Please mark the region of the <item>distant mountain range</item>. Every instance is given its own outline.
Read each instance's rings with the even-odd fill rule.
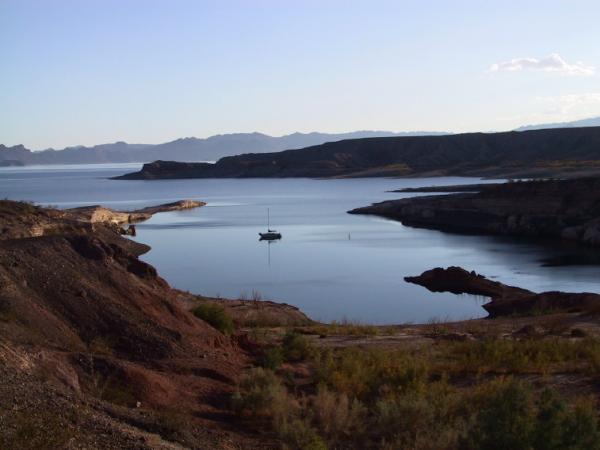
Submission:
[[[187,137],[160,144],[131,144],[124,142],[97,145],[91,147],[81,146],[69,147],[59,150],[51,149],[40,151],[32,151],[20,145],[10,147],[0,144],[0,167],[8,166],[67,164],[114,163],[139,162],[144,163],[159,160],[186,162],[216,161],[224,157],[250,153],[269,153],[309,147],[337,141],[381,137],[403,137],[448,135],[452,133],[423,131],[411,132],[369,131],[355,131],[346,133],[297,133],[276,137],[260,133],[244,133],[224,134],[203,138]],[[521,131],[560,128],[595,127],[600,125],[600,116],[576,121],[522,126],[514,131]]]
[[[301,149],[270,153],[246,154],[222,158],[215,164],[163,161],[157,161],[144,165],[141,171],[119,177],[126,179],[227,178],[271,177],[275,178],[298,177],[322,178],[341,177],[410,176],[465,176],[515,178],[573,177],[600,173],[600,127],[585,127],[536,130],[517,132],[456,134],[437,136],[402,136],[353,139],[327,143]]]
[[[600,126],[600,117],[591,118],[568,122],[547,123],[543,124],[532,125],[528,125],[517,128],[515,131],[523,131],[543,129],[564,128],[591,127]]]
[[[22,145],[7,147],[0,144],[0,166],[11,166],[32,165],[106,163],[147,162],[158,160],[183,161],[215,161],[223,157],[247,153],[263,153],[302,148],[340,140],[375,137],[434,135],[442,135],[447,133],[439,132],[411,132],[397,133],[386,131],[356,131],[346,133],[332,134],[315,132],[311,133],[295,133],[279,137],[275,137],[259,133],[242,133],[217,135],[203,139],[191,137],[179,139],[161,144],[130,144],[123,142],[98,145],[91,147],[79,146],[56,150],[31,151]]]

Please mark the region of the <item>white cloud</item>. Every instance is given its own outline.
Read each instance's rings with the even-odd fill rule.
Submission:
[[[550,97],[539,97],[538,100],[548,105],[549,108],[547,112],[553,114],[567,116],[575,112],[580,114],[593,113],[598,113],[600,106],[600,93],[586,93],[582,94],[573,94]]]
[[[548,123],[573,121],[587,118],[600,116],[600,92],[590,92],[592,93],[572,94],[553,96],[537,97],[532,99],[533,103],[525,107],[532,112],[517,115],[498,117],[499,122],[509,123],[513,127],[519,126],[525,124]]]
[[[546,57],[540,59],[534,58],[520,58],[494,64],[488,68],[490,72],[509,71],[511,72],[527,70],[534,70],[560,73],[568,75],[593,75],[595,71],[594,67],[587,66],[579,62],[575,64],[568,64],[558,53],[554,53]]]

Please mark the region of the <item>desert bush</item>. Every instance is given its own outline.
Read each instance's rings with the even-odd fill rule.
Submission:
[[[271,347],[264,352],[262,356],[259,360],[259,365],[264,368],[275,370],[284,362],[284,354],[283,350],[279,347]]]
[[[425,360],[417,355],[402,351],[371,350],[367,351],[356,348],[349,348],[339,351],[335,355],[325,352],[314,359],[314,365],[318,367],[315,374],[317,381],[324,383],[333,390],[351,396],[355,396],[362,400],[367,400],[384,392],[405,392],[419,390],[423,390],[426,385],[428,377],[428,367]]]
[[[311,415],[316,426],[321,432],[325,436],[330,440],[337,442],[351,436],[356,433],[362,433],[364,430],[364,426],[366,415],[366,408],[355,398],[352,399],[343,393],[339,394],[329,390],[324,386],[320,386],[317,392],[317,395],[312,398],[311,407]]]
[[[214,304],[207,303],[199,305],[193,309],[193,314],[197,317],[203,320],[216,329],[226,335],[231,335],[234,330],[233,320],[222,306]]]
[[[271,370],[260,368],[253,368],[247,376],[242,379],[238,390],[232,398],[232,408],[241,415],[251,418],[258,419],[268,419],[274,424],[281,424],[285,422],[294,415],[297,409],[297,402],[288,394],[286,389],[279,378]]]
[[[296,419],[289,422],[283,422],[276,430],[279,437],[282,441],[284,449],[301,450],[327,450],[327,446],[323,439],[319,435],[310,425],[306,420]]]
[[[306,337],[293,331],[285,334],[282,341],[283,353],[286,361],[296,362],[305,360],[311,356],[313,352],[313,349],[310,343]]]
[[[477,408],[474,422],[467,435],[465,447],[473,449],[508,450],[567,450],[600,449],[600,433],[597,414],[593,405],[588,402],[576,401],[573,405],[569,405],[554,391],[546,389],[537,395],[530,385],[512,378],[493,381],[484,386],[480,391],[475,404]]]
[[[476,419],[467,436],[467,447],[474,449],[505,450],[529,450],[531,446],[531,438],[534,431],[534,414],[531,388],[523,383],[513,379],[501,380],[485,385],[482,389],[477,407],[477,414]]]
[[[371,407],[372,418],[371,431],[380,441],[379,448],[404,448],[424,450],[456,449],[466,427],[466,415],[463,406],[464,396],[449,385],[446,380],[442,379],[429,385],[426,391],[414,391],[401,395],[380,397]]]
[[[600,449],[600,430],[598,422],[598,416],[596,407],[592,402],[579,400],[561,422],[560,426],[562,438],[552,450],[556,449],[575,450],[596,450]],[[550,450],[550,447],[540,447],[541,450]]]

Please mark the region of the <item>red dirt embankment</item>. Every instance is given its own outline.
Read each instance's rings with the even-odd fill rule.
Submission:
[[[18,444],[24,428],[44,441],[43,428],[56,421],[49,431],[65,430],[65,443],[104,448],[170,448],[164,435],[197,448],[254,448],[252,440],[228,429],[226,413],[227,398],[246,362],[245,355],[226,337],[184,309],[177,300],[177,292],[158,276],[155,269],[137,258],[149,248],[124,238],[108,226],[80,222],[68,212],[39,208],[23,203],[0,201],[0,379],[0,435],[7,441],[0,444]]]

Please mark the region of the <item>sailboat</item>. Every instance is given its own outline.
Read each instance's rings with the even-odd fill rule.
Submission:
[[[275,230],[270,229],[270,215],[269,208],[267,208],[267,232],[263,233],[259,233],[260,237],[260,240],[278,240],[282,238],[282,237],[281,233],[280,233]]]

